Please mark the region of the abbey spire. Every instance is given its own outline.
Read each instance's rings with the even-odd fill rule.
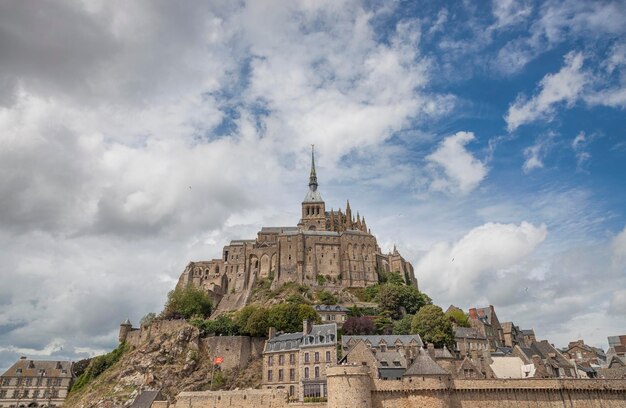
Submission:
[[[311,145],[311,166],[310,175],[309,186],[310,190],[315,191],[316,191],[318,186],[316,172],[315,168],[314,149],[314,145]]]

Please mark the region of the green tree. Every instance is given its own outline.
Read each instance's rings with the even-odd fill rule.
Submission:
[[[373,322],[376,330],[376,334],[383,335],[387,335],[392,334],[393,329],[394,325],[394,321],[390,317],[386,316],[380,316],[375,318]]]
[[[278,331],[289,332],[298,332],[302,330],[302,326],[303,320],[310,320],[319,323],[320,319],[314,308],[309,305],[305,304],[282,303],[272,306],[267,313],[267,317],[268,327],[275,327]]]
[[[207,293],[202,289],[194,285],[189,285],[184,287],[178,287],[168,293],[168,298],[163,313],[163,318],[172,318],[183,317],[188,319],[196,315],[205,317],[211,314],[212,308],[212,303]]]
[[[470,325],[468,317],[462,310],[458,309],[450,309],[446,314],[446,315],[450,320],[451,322],[456,323],[457,326],[462,327],[470,327]]]
[[[233,318],[227,314],[221,314],[214,319],[210,320],[192,320],[191,323],[198,327],[204,335],[208,334],[230,336],[239,334],[239,328]]]
[[[243,332],[248,334],[254,337],[259,337],[266,336],[268,332],[270,326],[268,322],[268,311],[264,308],[259,307],[251,313],[247,319],[245,327],[243,328]]]
[[[412,321],[411,330],[411,334],[419,334],[424,342],[428,343],[432,343],[437,347],[443,347],[445,344],[448,348],[452,349],[454,345],[454,334],[451,322],[440,307],[433,305],[425,305],[416,313]]]
[[[407,335],[411,334],[411,326],[414,315],[407,314],[403,318],[399,320],[394,323],[393,332],[394,335]]]
[[[385,284],[380,286],[376,299],[381,309],[388,311],[394,319],[399,319],[405,314],[415,314],[422,306],[433,303],[427,295],[420,292],[412,286],[402,285]]]
[[[327,305],[333,305],[337,304],[337,298],[331,292],[327,291],[322,291],[317,295],[318,299],[322,304]]]

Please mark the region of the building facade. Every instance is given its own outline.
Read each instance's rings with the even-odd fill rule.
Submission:
[[[296,226],[278,227],[263,227],[254,240],[234,240],[224,248],[220,259],[189,263],[179,279],[179,285],[195,284],[206,289],[213,298],[219,311],[235,310],[245,305],[256,282],[262,279],[270,279],[273,287],[289,282],[312,286],[331,286],[349,288],[364,287],[378,283],[378,271],[399,272],[406,283],[418,287],[412,265],[401,256],[397,249],[389,253],[382,253],[376,239],[367,226],[365,219],[358,213],[354,214],[348,201],[344,210],[328,210],[318,188],[314,157],[312,152],[309,188],[301,205],[301,218]]]
[[[46,361],[32,360],[22,357],[0,377],[0,408],[17,407],[58,407],[62,406],[72,382],[71,363],[62,361]]]
[[[291,333],[275,335],[274,329],[270,329],[269,337],[265,345],[263,357],[262,389],[283,389],[288,393],[290,400],[303,400],[307,398],[327,398],[326,369],[337,364],[337,327],[336,323],[313,325],[306,319],[303,323],[303,331],[299,333]]]
[[[322,322],[332,323],[336,323],[338,328],[341,328],[343,324],[347,319],[349,311],[347,307],[339,305],[315,305],[314,308],[320,317]]]

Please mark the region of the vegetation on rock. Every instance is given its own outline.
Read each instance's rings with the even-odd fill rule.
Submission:
[[[162,313],[162,318],[184,318],[188,319],[194,316],[198,316],[205,317],[210,315],[212,310],[212,302],[205,290],[194,285],[190,285],[183,287],[178,287],[168,293],[168,298]]]

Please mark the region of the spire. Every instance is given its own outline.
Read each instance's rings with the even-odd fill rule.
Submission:
[[[311,151],[311,167],[310,176],[309,187],[311,191],[316,191],[318,186],[316,172],[315,170],[314,151],[314,145],[311,145],[312,150]]]

